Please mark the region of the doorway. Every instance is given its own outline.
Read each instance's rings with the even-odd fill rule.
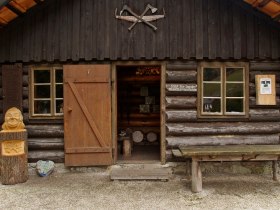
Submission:
[[[116,110],[116,133],[117,135],[115,147],[117,151],[115,153],[117,162],[135,162],[160,161],[161,159],[161,114],[161,83],[162,69],[161,65],[131,65],[116,65],[115,69],[116,85],[116,96],[115,103],[117,107]]]

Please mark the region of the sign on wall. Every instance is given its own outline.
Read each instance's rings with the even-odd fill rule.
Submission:
[[[276,105],[276,92],[275,75],[257,75],[255,76],[256,88],[256,104],[259,105]]]

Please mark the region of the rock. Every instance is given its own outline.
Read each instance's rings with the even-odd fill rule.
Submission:
[[[48,161],[39,160],[36,164],[36,171],[39,176],[44,177],[50,175],[54,170],[55,165],[53,161],[46,160]]]

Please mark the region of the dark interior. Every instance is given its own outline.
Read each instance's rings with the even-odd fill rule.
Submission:
[[[151,161],[160,159],[160,71],[160,66],[117,66],[117,95],[118,139],[118,160],[127,162],[134,161]],[[124,154],[123,139],[126,139],[129,138],[131,143],[131,155]],[[140,134],[142,138],[136,138],[136,133]],[[147,136],[149,135],[154,135],[152,139]]]

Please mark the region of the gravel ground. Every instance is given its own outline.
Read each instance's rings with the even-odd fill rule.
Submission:
[[[190,192],[190,181],[176,177],[168,182],[156,181],[110,181],[107,173],[85,172],[71,172],[61,174],[55,173],[47,177],[42,178],[35,175],[30,176],[29,180],[25,183],[11,186],[0,185],[0,209],[95,209],[175,209],[255,209],[280,209],[280,183],[272,181],[270,176],[254,175],[215,175],[204,177],[204,188],[203,192],[194,194]]]

